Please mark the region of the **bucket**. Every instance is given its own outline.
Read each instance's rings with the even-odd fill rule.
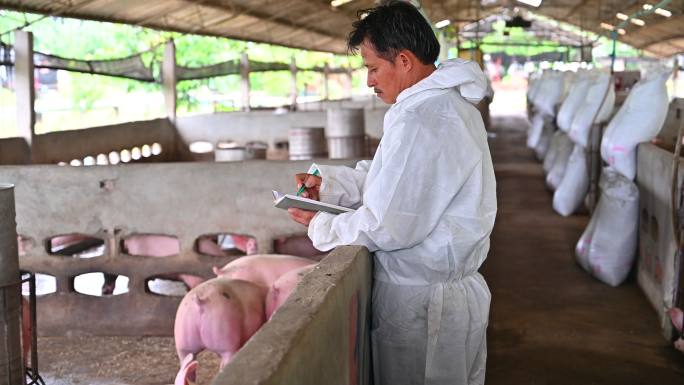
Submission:
[[[297,128],[290,128],[288,137],[289,145],[289,150],[290,160],[298,160],[311,159],[315,157],[326,157],[326,145],[324,127],[299,127]]]
[[[246,159],[246,151],[245,147],[237,146],[233,147],[229,147],[223,148],[217,147],[215,150],[215,162],[227,162],[242,161]]]
[[[328,143],[329,154],[331,159],[360,158],[367,155],[365,140],[364,109],[338,109],[328,109],[327,114],[327,123],[325,132]]]
[[[268,146],[265,142],[254,141],[252,142],[248,142],[245,147],[245,159],[251,160],[266,159],[267,148]]]

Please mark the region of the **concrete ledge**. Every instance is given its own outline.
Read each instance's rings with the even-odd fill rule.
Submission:
[[[31,164],[31,150],[25,138],[16,138],[8,138],[0,139],[0,164],[7,165],[14,165]]]
[[[676,305],[674,296],[679,286],[683,284],[678,273],[679,265],[676,257],[677,245],[673,236],[671,190],[673,163],[673,154],[650,143],[641,143],[637,150],[637,168],[636,183],[639,188],[639,241],[637,278],[639,285],[658,314],[663,335],[669,341],[676,333],[665,310]],[[684,180],[684,160],[679,159],[679,181]]]
[[[38,297],[39,334],[44,335],[63,335],[68,332],[102,335],[172,335],[175,308],[181,297],[161,298],[145,292],[145,280],[162,274],[181,273],[210,277],[212,266],[226,264],[228,257],[212,257],[200,255],[195,248],[195,240],[204,234],[232,233],[253,236],[257,242],[257,252],[263,254],[272,252],[274,238],[303,233],[305,229],[291,220],[285,211],[274,208],[270,190],[295,191],[293,174],[307,170],[310,161],[290,162],[250,161],[223,163],[165,163],[88,167],[66,167],[42,165],[22,166],[0,166],[0,181],[15,184],[17,232],[31,241],[24,247],[25,254],[19,258],[22,269],[54,276],[57,282],[57,293]],[[72,277],[88,272],[100,272],[123,275],[130,279],[128,293],[107,298],[89,298],[75,291],[70,282]],[[166,257],[129,256],[122,251],[121,239],[132,234],[162,234],[179,239],[180,249],[179,254]],[[103,256],[93,258],[74,258],[69,256],[49,255],[46,246],[47,240],[54,236],[76,233],[103,239],[105,244]],[[326,161],[327,164],[353,165],[354,161]],[[145,309],[145,311],[126,311],[126,309]]]
[[[368,249],[356,246],[346,246],[335,249],[309,274],[305,276],[301,283],[268,323],[263,326],[214,380],[212,385],[305,385],[370,384],[370,309],[372,262]]]
[[[105,155],[112,151],[119,151],[136,147],[140,147],[145,144],[160,143],[163,150],[161,154],[153,159],[157,161],[169,161],[177,159],[176,150],[178,139],[174,126],[166,119],[157,119],[153,120],[133,122],[85,129],[65,131],[50,133],[35,136],[32,148],[33,160],[34,164],[56,164],[60,162],[68,162],[73,159],[82,159],[87,156],[96,156],[101,153]]]

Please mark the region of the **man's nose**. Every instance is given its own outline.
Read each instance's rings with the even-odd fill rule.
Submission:
[[[367,87],[371,88],[375,86],[376,84],[375,78],[369,75],[367,77]]]

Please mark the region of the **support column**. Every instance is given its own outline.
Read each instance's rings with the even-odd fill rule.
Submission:
[[[351,99],[352,97],[353,80],[352,82],[353,75],[352,70],[353,69],[349,68],[346,73],[346,80],[344,85],[345,91],[346,96]]]
[[[298,93],[297,86],[297,71],[296,60],[294,56],[291,59],[290,67],[291,77],[291,82],[290,101],[291,109],[292,111],[296,110],[297,106],[297,97]]]
[[[324,66],[324,94],[325,100],[329,100],[330,99],[329,86],[330,65],[326,62]]]
[[[443,29],[439,31],[438,39],[440,46],[439,58],[439,62],[442,63],[448,59],[448,54],[449,46],[446,35],[445,31]]]
[[[166,43],[163,60],[162,69],[162,84],[167,113],[167,117],[173,122],[175,122],[176,118],[177,90],[176,89],[177,80],[176,75],[176,64],[175,45],[172,39]]]
[[[24,385],[24,379],[21,344],[20,336],[21,332],[20,314],[21,298],[21,286],[19,282],[21,278],[19,269],[17,235],[16,230],[14,194],[14,186],[6,184],[0,184],[0,342],[0,385]]]
[[[249,65],[249,59],[247,53],[243,53],[241,59],[240,71],[241,75],[242,104],[243,111],[250,111],[250,85],[249,74],[250,70]]]
[[[33,48],[33,36],[31,32],[21,31],[16,31],[14,48],[15,52],[15,83],[17,114],[17,125],[19,136],[24,138],[27,142],[30,147],[35,133],[35,112],[34,108],[35,100],[34,75]]]

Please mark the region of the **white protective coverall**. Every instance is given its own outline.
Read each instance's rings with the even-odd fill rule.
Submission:
[[[353,212],[336,215],[318,212],[309,225],[308,234],[316,248],[326,251],[340,245],[363,245],[374,253],[375,268],[372,301],[371,343],[373,350],[373,370],[376,385],[483,384],[485,375],[486,335],[491,295],[478,269],[486,258],[496,211],[496,184],[484,126],[478,110],[466,100],[478,101],[486,93],[486,78],[476,63],[457,59],[444,62],[431,75],[400,93],[384,117],[384,134],[373,160],[359,162],[356,167],[312,165],[319,170],[322,178],[320,201],[358,208]]]

